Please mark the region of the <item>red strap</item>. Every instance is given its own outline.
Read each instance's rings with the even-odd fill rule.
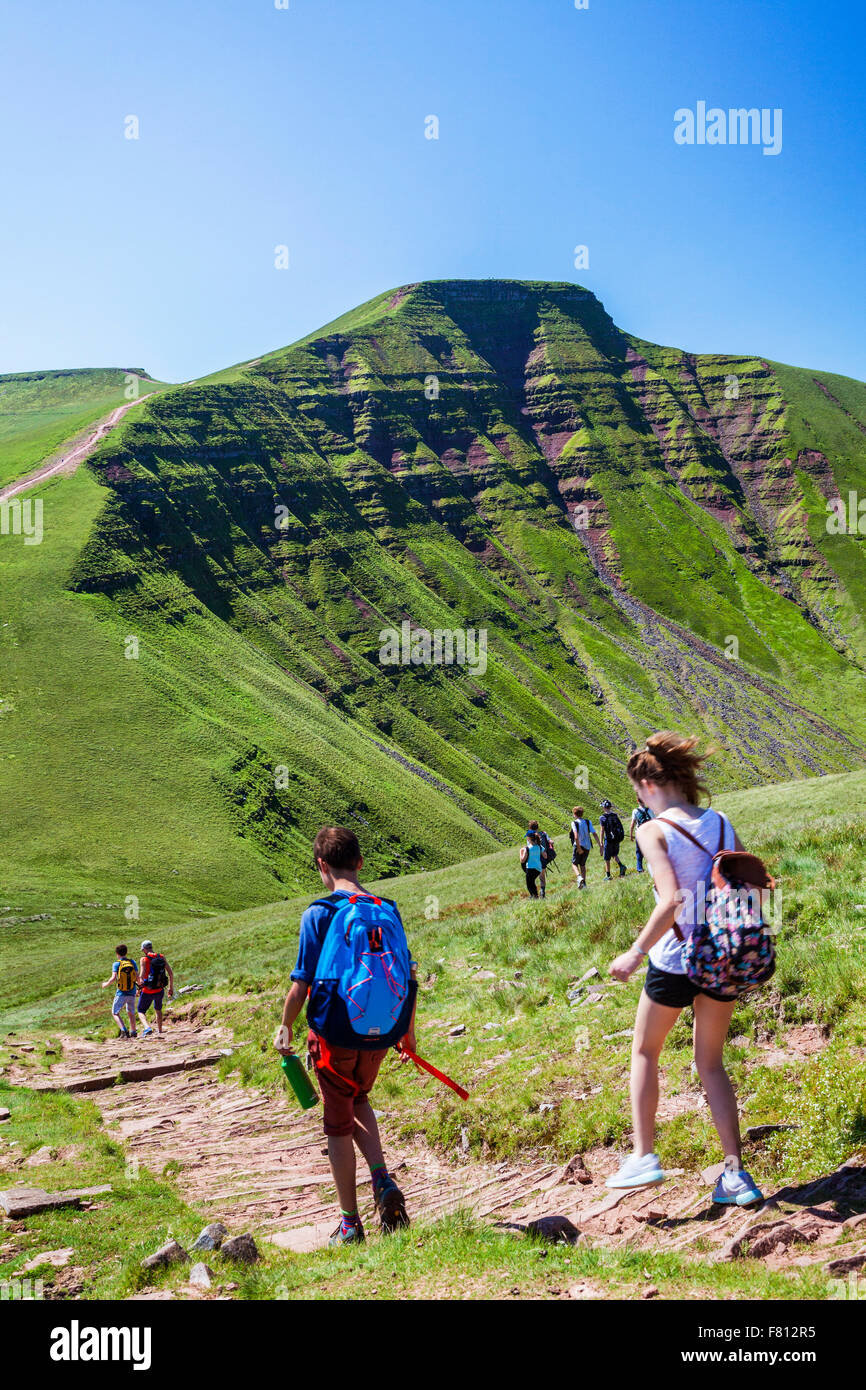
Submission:
[[[361,1090],[361,1086],[350,1078],[336,1071],[331,1062],[332,1055],[329,1047],[324,1039],[320,1035],[316,1035],[318,1043],[318,1058],[314,1058],[317,1071],[326,1070],[350,1087],[353,1095],[357,1095]]]
[[[380,906],[382,901],[381,899],[372,894],[355,894],[349,896],[349,901],[352,905],[360,899],[372,901],[375,905]]]

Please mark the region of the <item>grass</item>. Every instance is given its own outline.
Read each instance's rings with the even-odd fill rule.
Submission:
[[[154,381],[145,374],[113,369],[29,372],[0,376],[0,486],[25,474],[75,440],[88,428],[127,400],[125,393],[130,375],[138,375],[140,394],[164,389],[165,383]]]

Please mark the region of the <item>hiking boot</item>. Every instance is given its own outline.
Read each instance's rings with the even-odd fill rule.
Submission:
[[[577,883],[578,890],[586,888],[586,882],[582,880]]]
[[[619,871],[620,877],[625,876],[627,871],[625,865],[619,864]]]
[[[340,1248],[347,1245],[365,1243],[365,1236],[362,1226],[358,1223],[347,1228],[344,1227],[342,1221],[329,1239],[329,1247]]]
[[[659,1184],[665,1179],[657,1154],[651,1153],[644,1156],[630,1155],[618,1171],[606,1180],[606,1187],[616,1189],[627,1189]]]
[[[404,1196],[392,1177],[388,1176],[374,1188],[374,1199],[383,1232],[390,1233],[400,1228],[409,1226],[410,1222],[406,1210]]]
[[[764,1201],[763,1195],[748,1172],[741,1169],[735,1156],[729,1156],[725,1162],[725,1168],[720,1177],[712,1196],[712,1201],[717,1204],[726,1204],[744,1206]]]

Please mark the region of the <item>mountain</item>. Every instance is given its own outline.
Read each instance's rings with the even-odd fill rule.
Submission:
[[[154,397],[112,433],[81,472],[46,492],[46,539],[39,548],[0,546],[6,713],[0,790],[34,758],[29,795],[8,800],[1,866],[31,904],[56,891],[142,896],[158,916],[269,900],[310,884],[309,836],[322,821],[356,824],[377,873],[444,865],[515,841],[530,814],[559,829],[576,798],[595,811],[604,794],[629,805],[623,767],[628,750],[658,726],[698,731],[719,746],[714,784],[744,786],[861,766],[866,745],[863,537],[827,530],[827,500],[866,486],[866,386],[846,378],[750,358],[697,355],[648,343],[618,329],[593,294],[576,285],[518,281],[444,281],[409,285],[380,296],[291,347]],[[486,664],[394,664],[380,659],[389,629],[410,632],[486,633]]]

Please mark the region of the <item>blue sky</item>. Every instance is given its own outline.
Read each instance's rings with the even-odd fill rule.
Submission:
[[[818,5],[811,0],[590,0],[586,11],[569,0],[296,0],[280,11],[271,0],[151,0],[145,7],[108,0],[7,0],[0,23],[0,174],[5,214],[0,219],[0,372],[46,367],[131,366],[181,381],[286,344],[384,289],[424,278],[497,276],[580,281],[597,293],[620,326],[645,338],[698,351],[746,352],[864,378],[864,127],[862,69],[866,25],[860,0]],[[703,100],[710,106],[783,109],[783,151],[770,157],[754,146],[680,146],[674,142],[674,112]],[[289,246],[289,270],[274,269],[274,247]],[[589,269],[574,269],[574,246],[589,247]],[[128,115],[140,119],[139,140],[123,138]],[[439,140],[424,139],[428,115],[439,117]]]

